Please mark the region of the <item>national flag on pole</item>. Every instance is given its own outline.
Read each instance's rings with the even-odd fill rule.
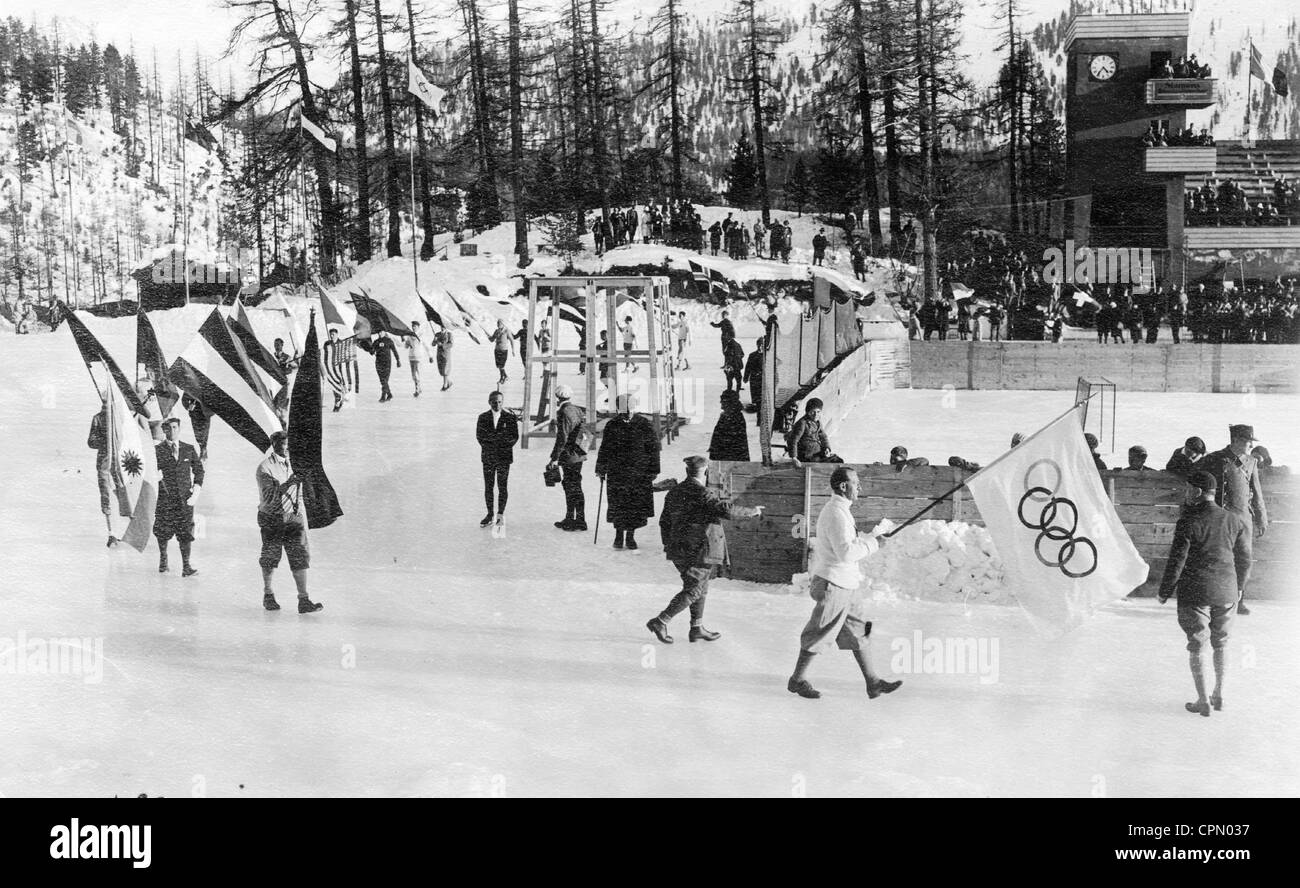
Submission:
[[[332,153],[337,151],[337,143],[335,139],[327,135],[323,129],[300,111],[299,120],[301,129],[309,134],[327,150]]]
[[[710,279],[708,273],[704,267],[693,260],[688,260],[688,264],[692,273],[697,289],[701,295],[708,295],[710,288]]]
[[[191,342],[171,366],[169,376],[179,388],[197,399],[213,414],[221,418],[261,452],[270,448],[270,434],[283,428],[272,407],[272,397],[263,383],[256,366],[218,310],[214,309]]]
[[[1086,305],[1091,305],[1100,309],[1100,303],[1090,294],[1082,289],[1076,288],[1072,296],[1077,308],[1082,308]]]
[[[473,334],[473,325],[477,324],[484,336],[490,338],[490,334],[461,303],[456,298],[449,290],[444,289],[444,291],[453,305],[462,315],[462,322],[468,336],[477,344],[481,341]]]
[[[358,336],[367,337],[384,330],[396,336],[407,336],[412,334],[409,326],[377,300],[365,293],[349,292],[351,303],[358,313],[358,325],[355,331]],[[366,331],[361,330],[361,320],[366,322]]]
[[[142,310],[137,313],[136,361],[138,369],[142,367],[157,398],[160,413],[163,418],[170,416],[175,405],[180,399],[180,393],[167,377],[167,363],[157,339],[155,331],[146,313]]]
[[[134,389],[111,356],[75,313],[64,306],[63,312],[81,355],[98,387],[99,382],[91,365],[100,364],[107,390],[117,387],[131,412],[147,415],[147,409]]]
[[[319,349],[314,317],[308,331],[301,365],[294,382],[289,411],[288,440],[289,457],[293,472],[301,481],[301,491],[308,529],[327,527],[343,514],[334,490],[325,473],[322,462],[322,405]]]
[[[408,80],[407,91],[419,99],[437,116],[442,113],[441,104],[446,95],[446,91],[430,82],[415,63],[411,57],[408,61]]]
[[[158,486],[155,446],[146,416],[133,413],[119,385],[108,385],[107,414],[108,452],[112,461],[111,472],[117,491],[121,514],[131,518],[122,540],[142,553],[151,539],[156,509]]]
[[[962,283],[954,282],[951,285],[954,301],[960,302],[968,300],[974,297],[974,293],[973,289]]]
[[[327,326],[337,326],[347,329],[353,329],[355,324],[355,317],[351,322],[346,318],[342,305],[322,289],[320,295],[322,306],[322,314]]]
[[[1059,635],[1080,624],[1093,608],[1125,597],[1147,580],[1149,568],[1137,551],[1105,491],[1084,438],[1081,423],[1080,404],[966,481],[1004,566],[1005,581],[1033,622]]]
[[[712,289],[720,291],[723,297],[729,297],[731,292],[731,285],[729,280],[724,273],[716,269],[709,268],[710,284]]]
[[[1255,76],[1263,81],[1268,82],[1263,65],[1262,53],[1255,47],[1252,40],[1250,47],[1249,76]]]
[[[1289,83],[1285,73],[1280,66],[1275,66],[1272,81],[1273,88],[1276,94],[1286,98],[1289,94]]]

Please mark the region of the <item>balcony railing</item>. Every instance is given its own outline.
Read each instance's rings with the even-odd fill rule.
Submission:
[[[1159,78],[1146,81],[1146,104],[1163,105],[1204,108],[1215,104],[1216,86],[1217,81],[1212,78]]]
[[[1184,229],[1186,248],[1195,250],[1218,249],[1260,250],[1277,249],[1300,249],[1300,225],[1270,225],[1266,226],[1190,226]]]
[[[1217,150],[1214,146],[1181,146],[1177,147],[1158,147],[1144,149],[1144,169],[1146,173],[1167,174],[1179,174],[1214,173],[1216,168]]]

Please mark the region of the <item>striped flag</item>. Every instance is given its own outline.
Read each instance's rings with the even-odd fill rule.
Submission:
[[[198,400],[212,413],[222,419],[262,453],[270,447],[270,434],[283,428],[272,407],[272,397],[263,383],[256,366],[219,312],[215,307],[191,342],[171,366],[169,376],[178,387]]]
[[[1260,52],[1255,46],[1252,41],[1250,47],[1249,76],[1253,76],[1257,77],[1263,81],[1267,82],[1262,56]]]
[[[351,303],[358,313],[358,327],[356,334],[364,338],[382,331],[398,336],[412,335],[412,332],[406,323],[375,299],[364,293],[349,292]],[[361,330],[361,320],[366,322],[366,331]]]
[[[116,385],[108,385],[108,452],[112,460],[111,474],[114,481],[122,514],[131,518],[121,540],[140,552],[144,551],[152,535],[158,494],[158,474],[155,455],[155,446],[146,415],[132,413],[121,388]]]
[[[288,442],[290,461],[294,474],[302,481],[301,490],[308,529],[328,526],[343,514],[334,490],[325,473],[322,462],[322,407],[319,348],[313,313],[304,348],[303,360],[294,382],[289,411]]]
[[[698,291],[700,295],[707,296],[710,291],[710,279],[708,273],[704,267],[693,260],[687,260]]]
[[[272,351],[258,340],[253,330],[253,324],[242,301],[237,297],[232,315],[228,320],[231,331],[239,340],[249,358],[277,384],[283,386],[287,381],[287,376],[281,368]]]
[[[301,130],[309,134],[321,145],[328,151],[332,153],[336,152],[337,148],[337,143],[335,139],[327,135],[323,129],[300,111],[299,120]]]

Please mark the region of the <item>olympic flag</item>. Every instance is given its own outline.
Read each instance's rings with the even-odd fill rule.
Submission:
[[[1104,489],[1083,436],[1080,410],[1077,406],[966,481],[1001,559],[1006,583],[1037,627],[1050,634],[1062,634],[1080,624],[1095,607],[1124,597],[1147,580],[1149,568],[1135,548]]]

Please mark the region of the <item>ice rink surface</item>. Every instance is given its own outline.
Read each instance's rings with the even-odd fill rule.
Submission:
[[[333,527],[312,532],[311,594],[326,610],[299,617],[285,565],[275,579],[283,611],[262,611],[253,473],[260,456],[220,422],[214,422],[191,579],[156,572],[156,550],[106,549],[87,430],[98,402],[66,329],[52,336],[7,337],[0,367],[0,523],[5,538],[0,589],[0,646],[19,636],[101,639],[105,665],[98,683],[77,675],[0,674],[0,794],[23,795],[627,795],[994,796],[1293,795],[1300,791],[1296,701],[1300,696],[1296,607],[1264,602],[1234,624],[1225,711],[1205,720],[1182,711],[1192,692],[1173,604],[1121,601],[1060,642],[1041,641],[1015,608],[902,601],[876,606],[874,658],[882,674],[915,665],[905,646],[922,639],[970,639],[997,653],[996,674],[904,673],[900,692],[870,702],[849,655],[819,657],[810,676],[825,696],[808,702],[784,690],[811,602],[782,588],[719,580],[710,595],[706,623],[723,634],[714,644],[688,644],[685,616],[671,625],[677,644],[657,645],[643,627],[678,588],[652,524],[638,553],[613,552],[608,524],[595,547],[590,534],[561,534],[562,495],[542,485],[545,445],[517,453],[505,539],[480,529],[481,479],[473,426],[495,376],[489,350],[458,343],[451,391],[440,393],[433,365],[424,365],[425,395],[415,400],[405,362],[394,374],[395,401],[380,405],[374,370],[364,356],[360,406],[326,416],[325,462],[346,513]],[[987,462],[1016,430],[1030,431],[1068,407],[1069,393],[978,393],[894,392],[871,395],[834,444],[849,459],[884,459],[895,442],[938,463],[952,453]],[[1295,463],[1295,398],[1259,398],[1250,414],[1213,395],[1138,395],[1121,391],[1118,445],[1141,440],[1160,462],[1189,433],[1220,447],[1227,421],[1252,421],[1279,461]],[[709,408],[663,455],[664,473],[680,477],[680,457],[706,449],[722,384],[716,331],[702,326],[691,353]],[[523,401],[518,358],[511,357],[507,405]],[[587,468],[587,519],[594,524],[597,483]],[[134,321],[126,319],[115,334],[130,343]]]

